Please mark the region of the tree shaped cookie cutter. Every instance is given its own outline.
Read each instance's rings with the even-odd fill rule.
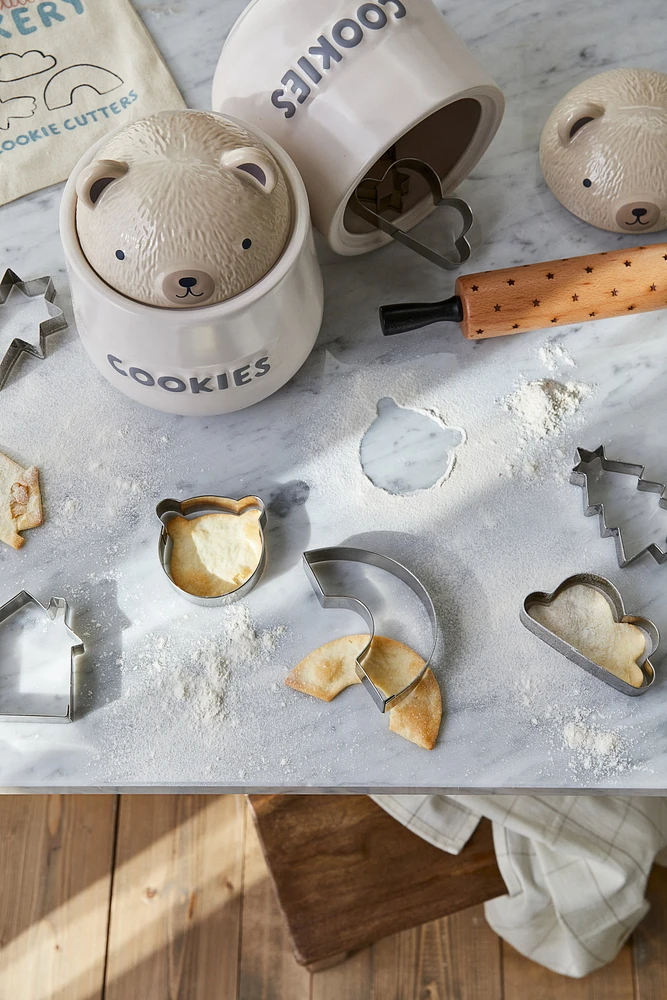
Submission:
[[[546,643],[596,678],[626,695],[634,697],[644,694],[655,681],[655,670],[649,658],[657,651],[660,639],[659,631],[653,622],[643,617],[626,614],[623,599],[616,587],[608,580],[593,574],[581,573],[565,579],[552,593],[534,592],[526,597],[520,612],[520,620],[526,628]],[[531,616],[530,609],[536,605],[550,606],[564,591],[578,585],[590,587],[598,591],[608,601],[614,622],[632,624],[640,628],[646,638],[645,658],[638,663],[643,675],[643,684],[636,688],[588,658],[576,648],[557,635]]]
[[[429,593],[419,579],[403,565],[388,557],[369,550],[343,546],[334,546],[303,552],[303,568],[321,607],[325,609],[345,609],[355,612],[363,618],[369,630],[369,641],[356,658],[356,673],[382,714],[393,709],[412,693],[423,678],[433,658],[437,643],[437,620],[434,605]],[[326,562],[353,562],[373,566],[392,574],[408,586],[423,604],[432,627],[433,639],[431,650],[420,671],[405,688],[389,696],[375,684],[365,669],[364,663],[368,656],[376,632],[373,614],[361,600],[352,596],[327,594],[318,576],[317,567]]]
[[[258,496],[248,496],[239,500],[217,496],[201,496],[180,501],[166,498],[156,506],[156,513],[162,524],[158,545],[158,555],[164,572],[175,591],[182,597],[194,604],[206,607],[216,607],[227,606],[246,596],[258,583],[264,571],[266,563],[266,533],[267,517],[264,503]],[[167,530],[168,523],[174,517],[179,516],[192,519],[201,514],[222,513],[238,517],[252,510],[260,511],[259,526],[261,541],[260,561],[250,577],[241,586],[230,592],[216,597],[204,597],[195,595],[184,590],[175,583],[171,574],[172,541]]]
[[[40,610],[53,622],[61,621],[71,641],[71,647],[69,671],[68,702],[65,714],[49,714],[39,715],[19,713],[4,713],[0,710],[0,722],[17,722],[58,724],[74,722],[74,657],[85,652],[84,643],[71,627],[71,610],[67,602],[61,598],[51,598],[48,606],[44,606],[26,591],[21,591],[0,608],[0,626],[7,622],[11,617],[25,607],[31,605]]]
[[[605,449],[602,445],[593,451],[589,451],[583,448],[578,448],[575,457],[576,464],[571,473],[570,482],[583,488],[584,492],[584,512],[586,516],[600,515],[600,537],[614,537],[619,568],[625,568],[648,552],[659,565],[667,562],[667,549],[663,550],[656,543],[652,542],[630,557],[627,556],[620,527],[610,526],[606,523],[604,502],[591,504],[589,500],[588,478],[590,474],[585,468],[599,458],[602,471],[629,475],[637,478],[637,490],[641,492],[651,492],[659,495],[659,505],[667,510],[667,487],[663,484],[650,481],[643,478],[645,466],[612,460],[606,458]]]
[[[15,286],[28,298],[37,298],[41,297],[45,300],[50,316],[39,324],[36,342],[32,343],[17,337],[12,340],[3,356],[0,356],[0,391],[4,387],[14,366],[22,354],[26,353],[41,360],[46,358],[46,337],[66,328],[68,324],[63,312],[54,305],[56,290],[52,278],[48,276],[24,281],[11,269],[7,269],[0,282],[0,307],[4,305]],[[0,326],[2,323],[2,314],[0,310]]]

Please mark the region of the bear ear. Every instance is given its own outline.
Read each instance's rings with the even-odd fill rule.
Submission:
[[[127,173],[129,168],[127,163],[108,159],[99,159],[92,162],[82,170],[77,180],[76,189],[79,200],[90,209],[94,208],[105,189],[111,184]]]
[[[268,151],[253,147],[242,147],[224,152],[221,158],[221,165],[240,173],[245,179],[249,180],[266,194],[270,194],[274,189],[279,179],[279,166]]]
[[[561,145],[568,146],[575,136],[589,124],[602,116],[605,110],[601,105],[590,102],[583,102],[564,116],[558,124],[558,133]]]

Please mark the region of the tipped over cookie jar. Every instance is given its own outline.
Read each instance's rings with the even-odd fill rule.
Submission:
[[[160,113],[112,132],[84,155],[72,172],[62,198],[60,224],[78,329],[84,346],[97,368],[115,387],[140,403],[170,413],[205,416],[235,411],[263,400],[284,385],[304,363],[317,339],[323,312],[322,278],[314,247],[307,194],[294,162],[276,142],[251,125],[212,112],[176,111]]]
[[[338,254],[357,255],[384,245],[392,238],[357,216],[352,202],[361,181],[369,177],[389,185],[392,161],[409,159],[425,161],[438,174],[445,194],[453,191],[478,162],[499,128],[505,106],[502,93],[431,0],[378,0],[362,4],[354,0],[252,0],[234,25],[224,45],[214,77],[212,103],[214,110],[240,117],[267,132],[288,152],[305,180],[315,227]],[[400,198],[399,214],[391,221],[407,230],[426,217],[434,207],[431,191],[422,177],[411,174],[391,196]]]

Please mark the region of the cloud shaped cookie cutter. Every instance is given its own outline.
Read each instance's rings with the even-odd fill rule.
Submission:
[[[239,500],[216,496],[201,496],[180,501],[172,499],[164,499],[156,506],[156,513],[162,524],[158,545],[158,555],[164,572],[172,586],[180,596],[197,605],[207,607],[218,607],[227,606],[247,596],[260,580],[266,566],[266,540],[265,536],[267,520],[264,502],[257,496],[248,496]],[[172,548],[172,542],[167,530],[168,523],[175,515],[191,519],[201,514],[220,513],[241,516],[251,510],[260,511],[259,526],[261,541],[261,550],[260,561],[251,576],[239,587],[229,593],[214,597],[203,597],[192,594],[179,587],[172,578],[170,569]]]
[[[531,632],[577,665],[608,685],[626,695],[634,697],[644,694],[654,684],[656,674],[650,658],[657,650],[660,639],[658,628],[648,618],[626,614],[624,603],[620,593],[610,581],[594,574],[582,573],[567,578],[552,593],[534,592],[526,597],[520,613],[520,621]],[[638,663],[645,677],[641,687],[634,687],[585,656],[581,652],[530,616],[530,608],[538,604],[545,606],[552,604],[565,590],[577,585],[582,585],[594,588],[604,596],[610,606],[614,622],[633,624],[640,628],[645,635],[647,643],[644,659]]]
[[[343,546],[334,546],[303,552],[303,567],[321,607],[325,609],[345,609],[355,612],[363,618],[369,630],[369,641],[356,658],[356,673],[376,705],[382,713],[390,711],[412,693],[423,678],[433,658],[437,643],[437,621],[435,609],[429,593],[419,579],[403,565],[388,557],[369,550]],[[432,647],[423,667],[407,686],[400,691],[389,695],[376,686],[364,668],[364,662],[367,658],[376,632],[374,618],[369,608],[360,600],[352,596],[326,594],[317,574],[317,567],[324,562],[355,562],[377,567],[395,576],[409,587],[423,604],[432,627],[433,639]]]

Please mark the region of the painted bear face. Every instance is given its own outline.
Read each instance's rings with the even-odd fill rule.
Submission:
[[[154,306],[185,308],[219,303],[245,291],[264,277],[281,256],[290,233],[291,209],[287,185],[279,165],[263,144],[239,125],[204,112],[186,111],[161,113],[131,125],[114,135],[77,179],[77,229],[81,247],[90,265],[106,283],[126,297]]]
[[[600,74],[575,87],[556,107],[545,124],[540,143],[540,160],[545,179],[552,192],[567,209],[585,221],[605,230],[639,234],[667,227],[667,75],[647,70],[615,70]]]

